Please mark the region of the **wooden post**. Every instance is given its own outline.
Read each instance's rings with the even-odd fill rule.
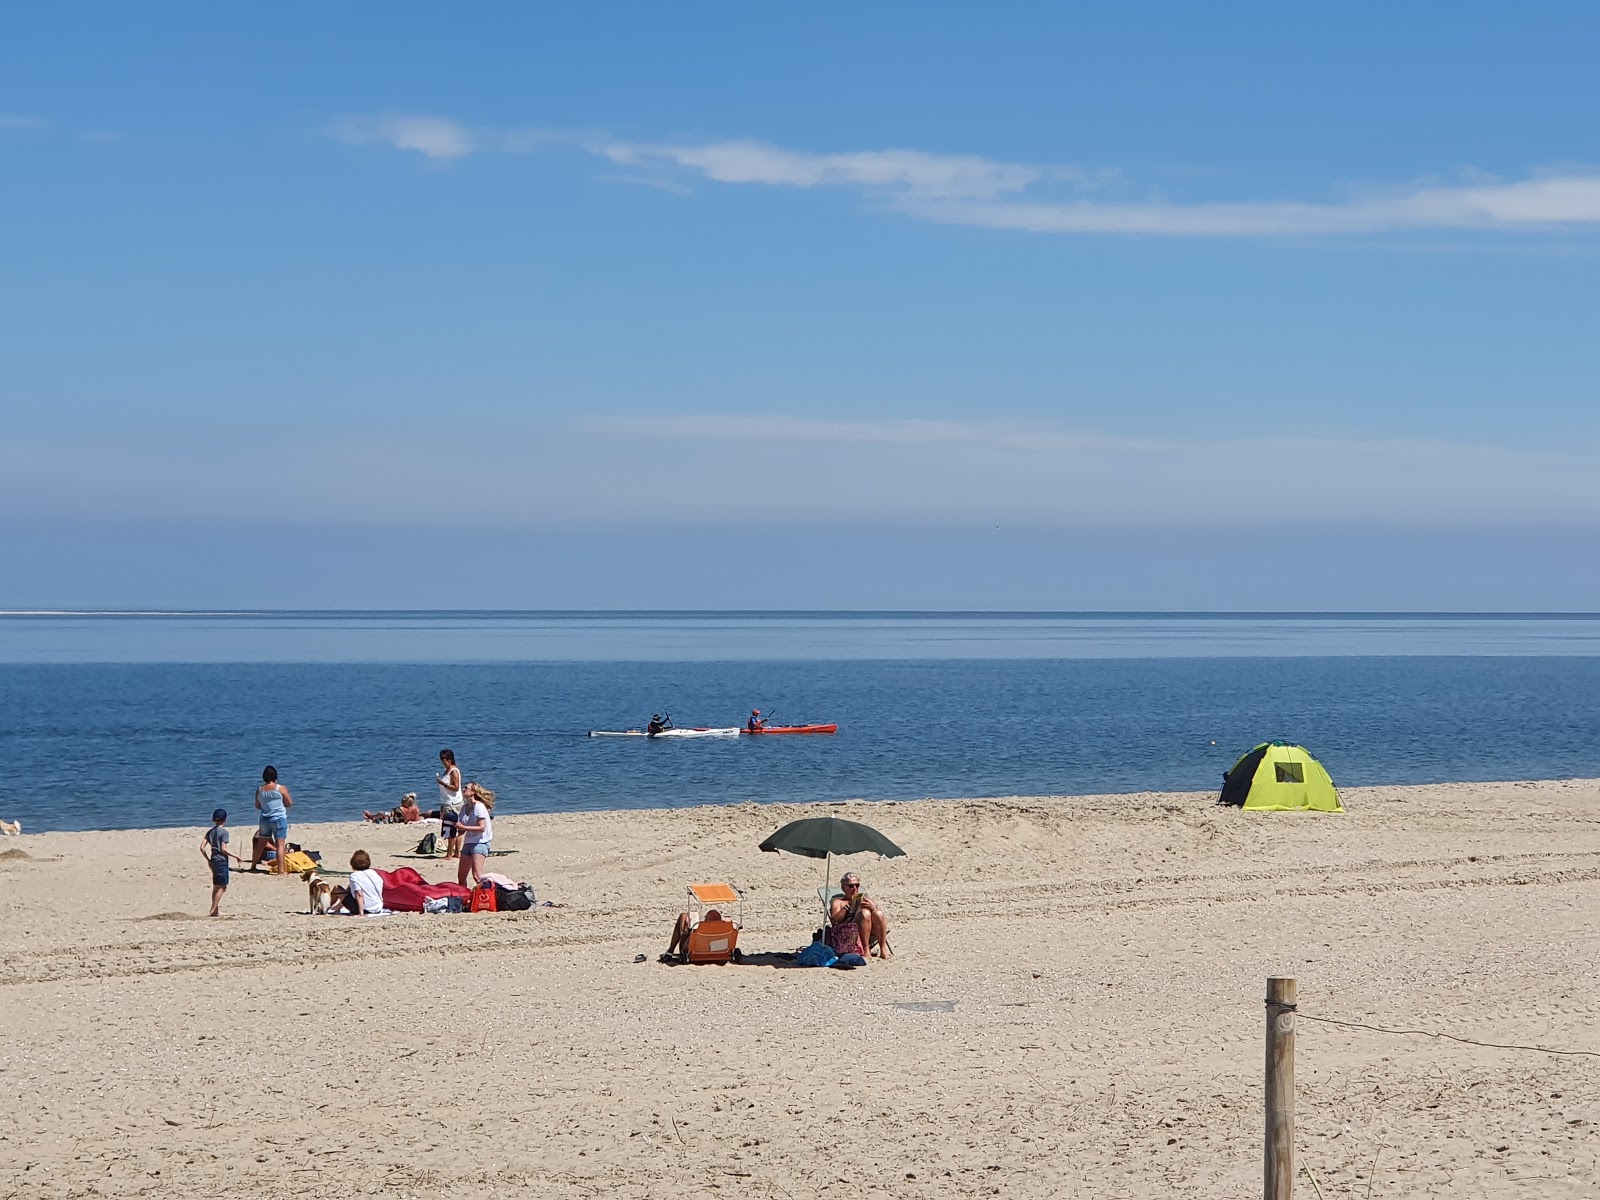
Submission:
[[[1292,1200],[1294,1179],[1294,1043],[1297,982],[1294,978],[1274,978],[1267,980],[1265,1058],[1265,1123],[1263,1200]]]

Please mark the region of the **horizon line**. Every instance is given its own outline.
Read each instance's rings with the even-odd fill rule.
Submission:
[[[647,608],[457,609],[421,608],[203,609],[36,609],[0,609],[0,618],[237,618],[386,616],[391,617],[543,617],[552,618],[728,617],[815,618],[885,617],[912,618],[995,618],[1294,619],[1600,619],[1600,610],[1384,610],[1091,609],[1079,610],[1035,609],[855,609]]]

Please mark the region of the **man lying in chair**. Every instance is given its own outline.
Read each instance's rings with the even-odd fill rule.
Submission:
[[[682,962],[724,962],[738,959],[737,942],[737,927],[731,922],[725,920],[718,909],[709,909],[700,923],[694,923],[688,912],[681,912],[675,922],[668,950],[660,956],[658,961],[670,964]]]
[[[841,895],[833,897],[829,905],[828,943],[837,954],[856,953],[870,958],[872,945],[877,944],[880,959],[892,957],[886,920],[877,904],[862,892],[859,874],[848,872],[840,880]]]

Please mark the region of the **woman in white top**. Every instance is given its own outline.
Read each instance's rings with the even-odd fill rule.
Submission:
[[[351,871],[344,904],[345,910],[358,916],[377,915],[383,912],[383,879],[372,867],[369,854],[363,850],[357,850],[350,859]]]
[[[443,774],[436,776],[440,792],[441,837],[446,841],[446,858],[460,857],[462,840],[457,824],[465,802],[460,771],[458,767],[452,749],[441,749],[439,756]]]
[[[494,792],[473,782],[468,785],[466,805],[458,825],[464,836],[458,871],[458,883],[465,887],[470,873],[476,886],[485,870],[492,839],[492,823],[490,815],[494,804]]]

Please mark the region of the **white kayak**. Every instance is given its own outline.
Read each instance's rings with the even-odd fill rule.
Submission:
[[[614,731],[589,731],[588,737],[668,738],[737,738],[740,733],[740,726],[721,728],[675,728],[667,729],[655,734],[649,734],[640,730]]]

